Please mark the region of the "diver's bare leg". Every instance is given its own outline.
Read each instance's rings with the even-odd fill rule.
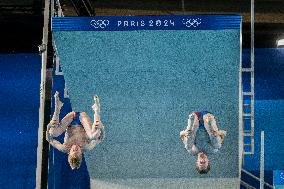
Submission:
[[[52,117],[52,121],[54,122],[58,122],[59,124],[59,117],[60,111],[63,105],[63,104],[60,100],[59,96],[59,92],[57,90],[54,95],[55,104],[55,108],[54,113]]]
[[[207,131],[208,132],[212,132],[210,133],[216,136],[218,135],[222,137],[223,138],[225,137],[226,133],[227,132],[223,130],[219,130],[217,126],[215,118],[212,114],[208,113],[209,114],[205,114],[203,118],[204,122],[204,125]]]
[[[195,132],[196,134],[197,129],[199,126],[199,121],[197,115],[195,113],[191,113],[190,115],[189,113],[188,124],[186,130],[191,132]]]
[[[199,122],[198,117],[195,113],[191,113],[189,116],[188,121],[188,125],[186,129],[189,134],[187,143],[190,144],[189,147],[191,146],[190,150],[189,151],[193,154],[199,153],[197,152],[199,151],[195,144],[196,133],[199,127]]]
[[[94,121],[92,124],[90,118],[85,112],[82,112],[80,115],[80,120],[85,130],[87,135],[91,140],[96,139],[100,140],[102,132],[103,127],[104,127],[100,119],[100,107],[99,100],[98,96],[94,96],[95,103],[94,104],[92,107],[92,108],[94,111]]]
[[[71,112],[70,112],[62,119],[60,123],[60,127],[64,130],[66,130],[67,126],[69,126],[72,122],[74,118],[76,115],[77,114],[73,111]]]
[[[180,136],[184,144],[186,149],[192,154],[197,154],[199,150],[198,149],[195,144],[196,133],[199,127],[199,123],[198,116],[194,113],[193,113],[189,114],[189,115],[187,128],[184,130],[180,132]]]
[[[209,136],[210,136],[211,142],[212,145],[217,148],[220,148],[224,138],[226,135],[226,131],[222,130],[219,130],[217,126],[215,118],[212,114],[208,113],[203,116],[204,124],[204,126]]]
[[[197,115],[195,113],[191,113],[190,115],[189,113],[188,122],[186,129],[180,132],[180,136],[183,138],[193,134],[195,136],[197,130],[199,126],[199,123]]]
[[[63,105],[63,104],[60,100],[58,91],[57,90],[54,96],[55,102],[55,108],[54,113],[50,122],[48,126],[49,130],[49,134],[53,136],[54,137],[56,137],[60,135],[65,131],[67,126],[72,122],[74,117],[75,117],[75,112],[71,112],[66,115],[61,121],[60,123],[59,121],[59,117],[60,111]]]
[[[96,127],[100,128],[104,127],[103,126],[100,119],[100,103],[99,98],[96,94],[94,97],[95,104],[94,102],[94,106],[93,104],[92,108],[94,112],[94,121],[92,127],[92,128],[94,131]]]

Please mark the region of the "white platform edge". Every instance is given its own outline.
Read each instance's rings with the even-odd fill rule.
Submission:
[[[91,189],[146,189],[144,188],[151,189],[207,189],[240,189],[240,178],[174,178],[170,179],[160,178],[147,178],[141,179],[113,179],[105,180],[95,179],[91,179],[90,186],[91,184]]]

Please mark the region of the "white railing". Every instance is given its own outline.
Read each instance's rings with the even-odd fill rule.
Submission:
[[[254,175],[248,171],[244,169],[241,170],[241,171],[248,175],[259,182],[260,182],[260,178]],[[266,182],[264,182],[264,186],[265,185],[270,188],[273,189],[273,186]],[[254,187],[252,186],[247,183],[245,183],[251,187]],[[242,181],[241,180],[241,184],[246,182]]]
[[[41,73],[40,94],[40,98],[39,119],[38,136],[37,157],[36,179],[36,184],[35,188],[40,189],[43,185],[48,184],[43,181],[45,176],[43,172],[44,168],[43,161],[44,137],[44,126],[45,128],[44,121],[45,123],[44,117],[46,113],[45,111],[46,109],[45,105],[46,97],[46,91],[47,75],[48,71],[47,66],[47,57],[48,57],[47,53],[47,49],[49,30],[50,8],[49,10],[50,5],[50,1],[49,0],[45,0],[44,19],[43,36],[42,41],[42,45],[39,46],[39,50],[41,54]]]
[[[264,185],[272,189],[273,189],[273,186],[268,183],[264,181],[264,131],[261,131],[261,142],[260,140],[261,145],[260,160],[260,177],[258,177],[246,170],[242,168],[241,171],[247,175],[254,179],[258,182],[259,182],[259,188],[262,189],[264,188]],[[256,188],[252,186],[244,181],[241,180],[241,184],[244,186],[249,189],[252,188]]]
[[[257,189],[244,181],[241,180],[241,185],[242,185],[247,189]]]

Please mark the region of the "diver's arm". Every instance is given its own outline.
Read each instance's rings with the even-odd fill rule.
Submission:
[[[55,148],[62,152],[66,153],[67,151],[64,145],[62,144],[58,141],[54,139],[49,142],[54,148]]]
[[[191,136],[189,136],[186,141],[185,146],[185,148],[190,154],[195,155],[199,152],[199,150],[195,144],[195,139],[196,138],[192,139]]]
[[[55,148],[62,152],[66,153],[67,151],[64,145],[62,144],[58,141],[53,138],[53,134],[50,132],[49,131],[51,127],[51,124],[48,124],[46,134],[46,140]]]

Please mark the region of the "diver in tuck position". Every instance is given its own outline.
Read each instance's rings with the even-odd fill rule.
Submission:
[[[81,164],[83,152],[87,150],[91,150],[98,144],[102,141],[103,135],[103,131],[104,127],[100,119],[100,105],[98,96],[94,96],[95,103],[92,107],[94,114],[94,121],[92,124],[89,117],[85,112],[69,112],[59,123],[59,117],[60,111],[63,105],[59,98],[59,94],[57,90],[54,96],[55,100],[55,110],[52,119],[47,127],[46,136],[47,140],[52,146],[60,151],[68,154],[68,161],[72,169],[79,168]],[[60,135],[65,132],[64,143],[62,144],[58,141],[53,138]]]
[[[188,121],[188,125],[186,129],[180,132],[181,139],[184,144],[187,151],[193,155],[197,155],[196,165],[196,169],[198,173],[202,174],[206,174],[210,170],[210,166],[207,152],[210,151],[217,152],[220,147],[221,147],[223,140],[226,135],[226,131],[222,130],[218,130],[215,118],[212,113],[205,111],[200,112],[192,112],[189,116]]]

